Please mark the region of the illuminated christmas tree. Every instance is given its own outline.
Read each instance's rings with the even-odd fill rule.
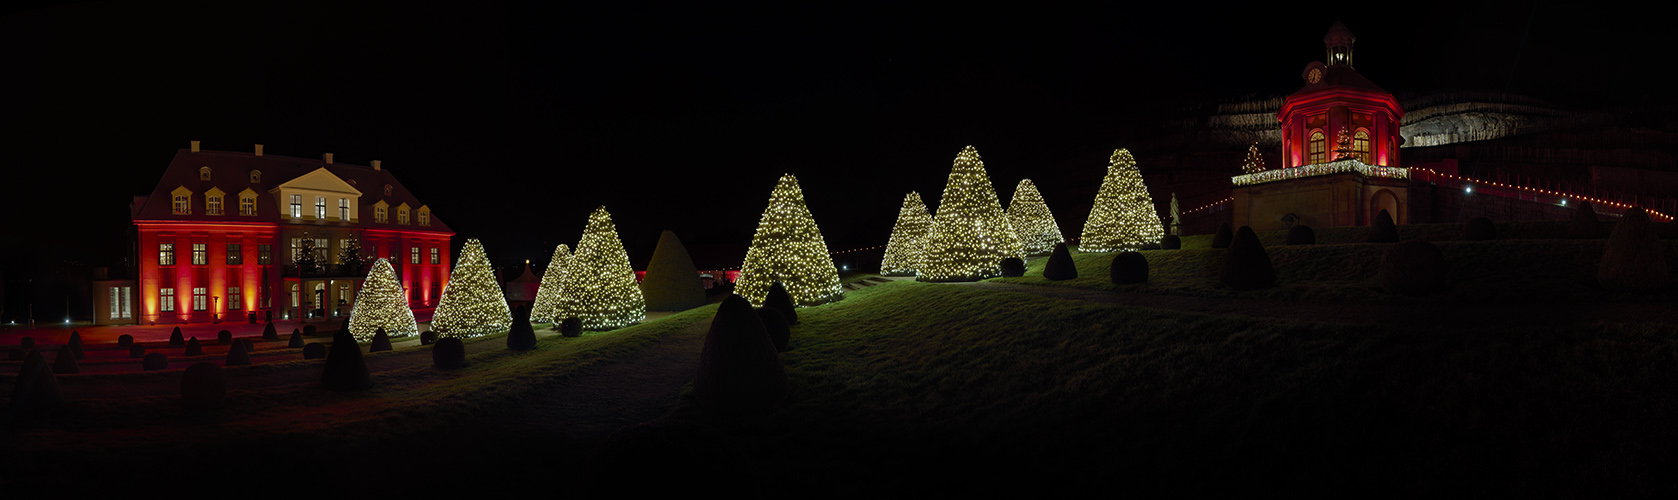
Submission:
[[[314,239],[310,238],[308,233],[304,233],[299,244],[299,248],[294,258],[294,264],[302,273],[307,274],[313,273],[318,269],[319,263],[316,255]]]
[[[1085,252],[1107,252],[1139,248],[1147,244],[1159,242],[1164,237],[1162,225],[1134,158],[1126,149],[1117,149],[1111,157],[1109,167],[1082,233],[1079,250]]]
[[[1023,257],[1020,241],[1000,204],[979,155],[972,146],[967,146],[956,158],[926,240],[924,263],[918,274],[918,281],[972,281],[1001,275],[1000,260],[1011,257]]]
[[[563,320],[561,305],[561,282],[564,267],[571,257],[571,252],[566,245],[560,243],[554,252],[552,259],[546,268],[534,302],[531,317],[532,322],[545,323],[556,319]]]
[[[349,321],[349,329],[358,341],[370,341],[378,329],[383,328],[387,335],[400,337],[418,334],[415,316],[409,306],[401,284],[388,260],[379,258],[373,265],[357,296]]]
[[[918,192],[911,192],[905,198],[885,252],[881,267],[881,274],[889,276],[914,276],[919,268],[924,245],[924,239],[932,220]]]
[[[764,211],[736,283],[735,292],[759,307],[763,304],[772,282],[780,281],[797,304],[805,306],[819,305],[839,298],[842,292],[836,268],[820,231],[808,209],[796,178],[787,173],[778,182]]]
[[[560,306],[565,316],[579,318],[585,330],[609,330],[628,326],[645,319],[646,305],[634,273],[610,215],[602,205],[592,213],[574,254],[569,258],[561,278],[561,297]]]
[[[1064,239],[1052,214],[1038,190],[1030,179],[1023,179],[1018,185],[1006,212],[1010,222],[1019,238],[1025,255],[1043,255],[1052,252],[1057,244],[1062,243]]]
[[[479,240],[470,238],[465,245],[435,310],[431,329],[444,337],[471,337],[509,330],[512,322],[511,312],[501,288],[495,277]]]
[[[345,240],[339,254],[339,261],[343,273],[348,274],[358,274],[366,264],[358,238],[352,237]]]
[[[1263,158],[1258,149],[1258,143],[1254,142],[1250,146],[1242,165],[1242,170],[1243,174],[1251,174],[1264,171],[1266,168]]]

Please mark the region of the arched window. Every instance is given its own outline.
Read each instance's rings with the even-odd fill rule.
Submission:
[[[261,174],[260,170],[252,170],[250,173],[250,183],[261,183]]]
[[[383,194],[387,196],[391,195],[393,191],[392,185],[386,184],[383,189]]]
[[[1354,134],[1353,141],[1353,145],[1354,155],[1362,162],[1366,164],[1373,164],[1370,148],[1370,137],[1367,129],[1360,129]]]
[[[211,180],[211,170],[208,166],[204,166],[200,168],[200,179],[206,181]]]
[[[1313,130],[1308,143],[1308,159],[1307,164],[1315,164],[1325,162],[1325,137],[1321,130]]]

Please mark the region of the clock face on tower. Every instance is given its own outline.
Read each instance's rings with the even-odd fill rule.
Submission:
[[[1314,68],[1309,71],[1307,77],[1308,83],[1314,84],[1320,82],[1322,79],[1322,70],[1318,68]]]

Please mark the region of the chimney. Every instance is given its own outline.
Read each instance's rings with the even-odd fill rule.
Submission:
[[[371,166],[377,171],[382,169],[380,160],[372,160],[371,162]]]
[[[333,153],[324,153],[323,158],[324,162],[328,164],[333,164]]]
[[[190,142],[190,151],[195,153],[200,151],[200,141],[194,140]]]
[[[263,144],[255,144],[255,156],[263,156]]]

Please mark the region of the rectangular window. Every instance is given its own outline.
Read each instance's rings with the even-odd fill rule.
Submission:
[[[429,226],[430,224],[429,211],[420,211],[418,215],[419,224],[423,226]]]
[[[411,264],[420,264],[420,248],[416,246],[417,247],[411,247]]]
[[[208,215],[222,215],[222,197],[218,196],[207,196],[207,209],[206,211]]]
[[[315,204],[316,212],[315,218],[323,220],[326,219],[326,197],[317,195]]]
[[[183,195],[178,195],[173,198],[173,214],[182,215],[190,214],[190,197]]]
[[[430,249],[430,263],[435,265],[436,264],[440,264],[439,248],[434,247]]]
[[[121,314],[120,293],[121,287],[110,287],[110,319],[119,319]]]
[[[207,244],[203,243],[192,243],[192,265],[207,265]]]
[[[240,206],[240,213],[244,216],[255,216],[255,210],[254,197],[241,197]]]
[[[261,244],[259,247],[259,265],[271,265],[271,245],[267,244]]]
[[[290,217],[294,219],[301,217],[301,203],[302,197],[298,194],[292,194],[290,197]]]
[[[167,266],[174,265],[175,261],[174,247],[173,243],[159,243],[159,259],[158,261],[160,266]]]
[[[301,245],[300,247],[301,238],[291,238],[290,247],[290,260],[294,263],[298,260],[300,253]]]
[[[330,249],[330,243],[329,239],[319,238],[321,239],[315,239],[315,247],[314,247],[317,263],[324,264],[330,262],[328,259],[328,253]]]
[[[409,224],[409,214],[407,210],[399,209],[398,212],[398,224],[405,225]]]
[[[242,244],[230,244],[227,245],[227,265],[242,265]]]
[[[240,287],[229,287],[227,293],[229,304],[228,309],[233,310],[240,310],[242,307],[242,293]]]
[[[350,218],[349,213],[349,200],[346,198],[339,198],[339,219],[347,222]]]
[[[172,288],[160,288],[160,303],[161,311],[166,312],[171,312],[175,311],[176,304],[175,301],[175,290]]]
[[[375,211],[376,213],[376,223],[385,223],[387,219],[387,207],[376,207]]]
[[[193,310],[198,311],[203,311],[207,310],[207,289],[203,287],[194,287],[192,290]]]
[[[120,305],[121,307],[121,319],[132,319],[132,287],[120,287],[121,295]]]

